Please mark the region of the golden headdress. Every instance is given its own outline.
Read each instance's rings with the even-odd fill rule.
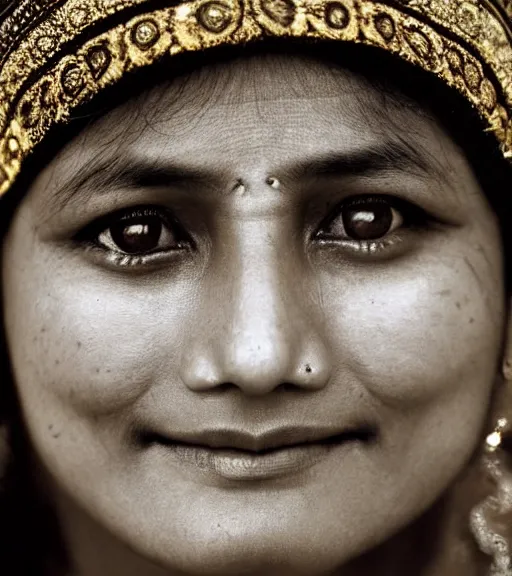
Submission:
[[[288,37],[336,40],[380,47],[433,74],[460,92],[477,110],[489,129],[496,137],[506,158],[512,159],[512,0],[126,0],[17,0],[4,9],[0,26],[0,195],[8,191],[20,172],[23,162],[54,126],[66,122],[77,107],[86,103],[105,88],[116,83],[127,73],[150,65],[166,56],[224,45],[239,45],[265,37]]]

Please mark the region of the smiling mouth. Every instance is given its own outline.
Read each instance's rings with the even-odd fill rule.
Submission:
[[[333,452],[345,451],[356,446],[372,445],[375,441],[377,434],[375,428],[363,427],[349,430],[323,437],[321,432],[313,433],[294,430],[280,432],[261,437],[253,437],[248,435],[228,432],[211,432],[210,436],[206,433],[187,441],[174,439],[157,433],[146,433],[138,438],[146,448],[153,447],[166,452],[172,459],[181,464],[195,467],[201,471],[219,476],[227,480],[248,481],[271,479],[296,474],[314,466],[326,458]],[[301,437],[306,438],[301,441],[293,441]]]

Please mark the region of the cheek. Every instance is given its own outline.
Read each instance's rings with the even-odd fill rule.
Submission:
[[[327,315],[335,356],[340,359],[337,368],[341,382],[345,371],[357,381],[376,405],[381,419],[383,437],[402,454],[413,453],[410,460],[419,463],[420,453],[429,461],[445,462],[450,470],[454,462],[461,462],[474,447],[483,424],[495,378],[502,331],[503,296],[496,287],[501,285],[499,261],[492,270],[482,254],[469,254],[465,257],[450,257],[448,253],[426,257],[415,263],[389,265],[378,272],[353,274],[338,289],[331,283],[323,298],[329,309]]]
[[[48,255],[36,253],[23,271],[9,274],[4,300],[9,346],[19,394],[28,420],[48,425],[61,414],[69,420],[78,415],[85,420],[96,421],[99,417],[127,413],[133,406],[156,383],[170,384],[176,377],[171,368],[179,366],[184,330],[189,321],[194,282],[184,280],[164,284],[146,284],[95,270],[83,265],[59,267],[59,262]]]
[[[468,387],[487,391],[489,377],[495,373],[503,326],[502,316],[504,295],[498,292],[499,272],[490,273],[481,256],[479,262],[465,258],[445,259],[441,256],[422,260],[421,264],[391,267],[372,274],[354,274],[340,286],[330,286],[328,291],[323,291],[323,301],[327,303],[328,333],[334,336],[332,344],[339,352],[338,359],[352,367],[371,392],[389,402],[408,403],[420,402],[441,394]]]

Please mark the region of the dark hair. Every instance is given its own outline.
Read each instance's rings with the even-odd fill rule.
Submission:
[[[376,48],[326,42],[308,43],[288,40],[259,43],[236,49],[220,48],[207,53],[180,56],[126,78],[116,87],[107,91],[93,103],[77,111],[72,122],[66,126],[54,130],[53,134],[27,161],[23,174],[1,201],[0,222],[0,234],[6,234],[13,216],[33,178],[66,143],[102,115],[121,103],[128,92],[132,97],[142,90],[136,86],[149,86],[169,80],[190,70],[216,62],[271,52],[302,54],[332,63],[333,67],[343,67],[363,76],[378,88],[388,98],[412,103],[431,112],[441,123],[464,152],[501,223],[506,264],[507,294],[511,287],[510,228],[505,224],[512,213],[512,167],[502,157],[495,137],[485,131],[482,122],[475,111],[459,94],[428,74]],[[0,423],[4,423],[9,432],[10,457],[0,488],[0,567],[13,567],[13,573],[25,576],[57,575],[64,572],[63,554],[60,548],[57,525],[42,497],[30,461],[29,443],[26,437],[9,362],[4,330],[0,330]]]

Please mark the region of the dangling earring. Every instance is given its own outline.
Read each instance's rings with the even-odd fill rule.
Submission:
[[[486,437],[484,453],[484,465],[487,473],[497,488],[497,492],[491,495],[473,509],[470,516],[470,528],[482,552],[492,558],[492,563],[489,576],[512,576],[512,561],[509,541],[503,536],[496,532],[489,524],[489,514],[499,516],[508,513],[512,510],[512,479],[504,468],[502,460],[502,446],[504,433],[509,430],[509,424],[506,418],[499,419],[493,432]]]

